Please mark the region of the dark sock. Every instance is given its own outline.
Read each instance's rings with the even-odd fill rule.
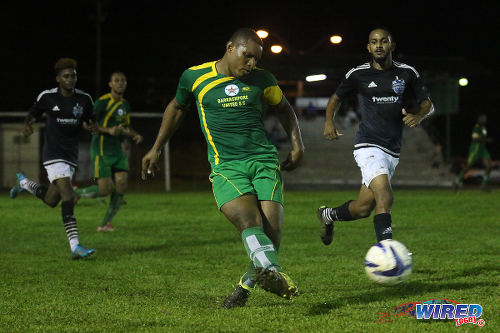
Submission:
[[[40,199],[43,200],[44,200],[46,194],[48,190],[48,188],[42,185],[39,185],[35,192],[35,196]]]
[[[374,216],[374,226],[377,239],[378,243],[379,242],[386,239],[392,239],[391,217],[390,213],[382,213]]]
[[[350,221],[355,220],[351,215],[349,209],[349,203],[354,200],[350,200],[339,206],[337,207],[332,209],[329,213],[329,217],[330,217],[332,221]]]

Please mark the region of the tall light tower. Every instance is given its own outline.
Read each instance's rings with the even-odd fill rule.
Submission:
[[[96,86],[95,95],[96,99],[101,93],[101,84],[102,62],[102,22],[104,21],[103,17],[102,8],[102,0],[96,0],[96,59],[95,88]]]

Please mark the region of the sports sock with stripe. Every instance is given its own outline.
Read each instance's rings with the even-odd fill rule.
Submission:
[[[392,239],[392,236],[391,217],[390,213],[382,213],[374,216],[374,226],[377,239],[378,243],[379,242],[386,239]]]
[[[243,230],[241,236],[247,253],[255,267],[261,267],[272,270],[281,271],[281,268],[278,262],[278,254],[272,242],[265,233],[263,227],[253,227]]]
[[[61,205],[61,210],[63,222],[68,240],[70,244],[71,251],[73,251],[79,243],[77,223],[74,214],[74,205],[73,201],[63,201]]]
[[[323,212],[324,218],[325,216],[327,220],[331,222],[336,221],[350,221],[355,220],[350,213],[349,208],[349,203],[354,200],[350,200],[339,206],[335,208],[326,208]]]
[[[38,198],[42,200],[44,200],[46,194],[48,189],[44,186],[26,178],[19,182],[20,187],[24,189]]]

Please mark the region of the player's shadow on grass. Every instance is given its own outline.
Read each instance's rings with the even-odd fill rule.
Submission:
[[[120,256],[128,256],[136,254],[152,253],[153,254],[164,254],[170,249],[175,247],[175,244],[167,242],[160,244],[156,244],[141,246],[137,245],[125,247],[116,245],[103,244],[96,248],[97,256],[99,258],[104,258],[108,261],[121,261]]]
[[[234,240],[229,236],[222,236],[209,239],[204,239],[196,237],[189,239],[167,240],[164,243],[147,245],[112,246],[104,244],[99,248],[100,252],[112,252],[115,257],[122,255],[128,255],[136,253],[141,253],[166,254],[173,249],[177,253],[185,251],[190,252],[188,253],[199,251],[204,253],[208,251],[203,248],[212,248],[215,246],[223,244],[227,244]],[[239,252],[239,247],[236,248]]]
[[[491,272],[500,273],[500,266],[488,265],[483,265],[481,266],[472,267],[459,271],[455,272],[449,277],[451,278],[475,276]]]
[[[409,297],[416,295],[420,295],[426,293],[442,292],[448,290],[459,290],[472,289],[478,287],[488,287],[497,286],[497,282],[446,282],[448,281],[439,282],[435,281],[431,282],[409,282],[398,286],[386,288],[381,286],[370,292],[358,294],[346,297],[342,296],[341,298],[328,301],[313,305],[307,314],[311,316],[327,314],[331,311],[352,304],[369,303],[383,299]],[[407,301],[425,301],[421,299],[410,299]]]

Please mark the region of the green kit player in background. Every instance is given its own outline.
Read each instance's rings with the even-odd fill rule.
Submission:
[[[121,72],[111,73],[109,85],[111,91],[99,98],[94,104],[94,113],[98,123],[98,133],[92,135],[91,150],[91,156],[93,175],[97,181],[97,185],[75,190],[77,197],[97,198],[111,195],[109,205],[101,224],[96,231],[113,231],[112,220],[123,201],[123,197],[128,185],[128,177],[129,165],[127,157],[122,149],[122,141],[125,136],[130,137],[138,145],[144,138],[130,127],[130,105],[123,97],[127,84],[126,76]]]
[[[482,190],[489,191],[487,184],[488,182],[492,164],[490,155],[486,147],[486,143],[491,141],[491,139],[487,137],[487,131],[486,126],[487,122],[487,118],[486,114],[480,114],[472,131],[472,141],[470,145],[468,157],[466,166],[461,171],[457,177],[454,184],[454,188],[456,192],[463,184],[464,176],[474,165],[480,161],[484,164],[485,170],[481,186]]]
[[[251,290],[256,284],[265,290],[287,299],[297,294],[297,288],[292,280],[283,272],[278,260],[278,251],[280,244],[283,219],[283,187],[280,170],[292,170],[297,166],[303,155],[304,149],[296,115],[278,85],[272,74],[255,66],[262,55],[263,43],[253,29],[242,28],[233,33],[226,45],[226,51],[222,59],[189,68],[181,76],[175,97],[167,106],[157,138],[151,150],[142,159],[142,179],[154,175],[162,148],[178,127],[191,101],[195,101],[199,116],[201,128],[207,142],[209,161],[211,165],[210,179],[217,204],[220,210],[239,232],[245,249],[250,259],[250,268],[243,276],[232,294],[225,299],[222,306],[228,308],[245,306]],[[271,112],[275,113],[289,137],[292,149],[285,161],[280,165],[276,148],[267,137],[263,122],[263,104],[267,104]]]

